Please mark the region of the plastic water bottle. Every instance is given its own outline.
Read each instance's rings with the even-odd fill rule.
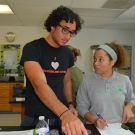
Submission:
[[[39,121],[36,126],[36,135],[49,135],[49,127],[46,121],[45,120],[44,116],[39,116]]]

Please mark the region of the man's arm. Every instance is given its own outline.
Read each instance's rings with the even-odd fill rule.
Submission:
[[[29,80],[34,88],[35,93],[36,93],[42,102],[58,116],[60,116],[61,113],[67,109],[69,109],[59,101],[55,94],[52,90],[47,83],[46,78],[43,72],[41,66],[36,62],[32,61],[28,61],[24,63],[24,66],[26,74]]]
[[[24,65],[25,71],[28,78],[34,88],[35,93],[36,93],[42,102],[51,110],[55,113],[58,117],[61,116],[60,119],[62,122],[62,129],[65,134],[74,135],[82,134],[83,132],[83,135],[87,135],[87,132],[82,122],[70,111],[66,111],[68,108],[62,103],[59,101],[52,89],[48,86],[46,78],[43,72],[41,66],[36,62],[32,61],[28,61],[24,63]],[[65,111],[67,112],[63,113]]]
[[[67,103],[70,103],[68,102],[72,101],[72,86],[70,78],[70,70],[68,69],[66,74],[64,78],[64,95]]]
[[[68,69],[66,74],[64,78],[64,94],[67,104],[71,101],[72,101],[72,86],[70,76],[70,69]],[[71,104],[68,106],[70,110],[71,110],[74,115],[78,116],[78,113],[74,107],[73,104]]]

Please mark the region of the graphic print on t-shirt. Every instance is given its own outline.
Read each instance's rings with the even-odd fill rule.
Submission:
[[[50,69],[43,69],[44,74],[45,73],[58,74],[66,74],[67,71],[65,70],[57,70],[59,66],[59,62],[57,61],[56,60],[56,56],[52,59],[54,60],[50,63],[54,70]]]
[[[51,65],[55,70],[59,67],[59,63],[57,62],[51,62]],[[56,57],[54,57],[54,61],[56,61]]]
[[[59,63],[57,62],[51,62],[51,66],[56,70],[59,66]]]

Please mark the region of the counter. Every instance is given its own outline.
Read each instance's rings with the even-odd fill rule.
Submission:
[[[21,127],[17,126],[19,127],[13,126],[14,127],[10,126],[1,126],[0,128],[2,128],[2,131],[17,131],[28,130],[36,128],[34,127]],[[101,135],[98,131],[96,127],[92,124],[85,124],[86,129],[87,129],[91,130],[92,134],[90,135]],[[126,124],[128,127],[129,125],[129,129],[135,134],[135,122],[130,123]],[[58,129],[60,133],[60,135],[62,135],[61,131],[61,127],[59,126],[51,126],[49,127],[51,131],[51,129]]]

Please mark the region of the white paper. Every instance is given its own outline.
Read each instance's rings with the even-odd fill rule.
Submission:
[[[97,128],[101,135],[134,135],[130,130],[126,130],[122,128],[121,127],[121,123],[116,123],[112,124],[108,124],[108,127],[106,127],[103,129],[101,129]]]
[[[16,97],[16,99],[15,97],[16,101],[25,101],[25,97]]]
[[[0,135],[33,135],[33,130],[29,130],[25,131],[6,131],[0,132]]]

